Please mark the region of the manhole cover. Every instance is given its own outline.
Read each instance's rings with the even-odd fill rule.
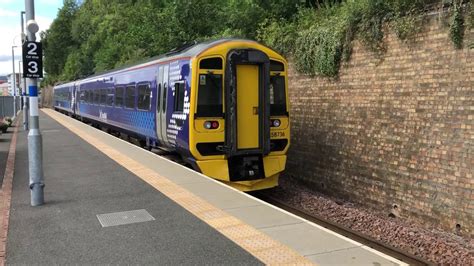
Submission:
[[[97,217],[102,227],[105,227],[121,225],[144,222],[155,220],[155,218],[148,213],[145,209],[139,209],[141,210],[136,210],[120,212],[111,213],[103,214],[98,214]]]

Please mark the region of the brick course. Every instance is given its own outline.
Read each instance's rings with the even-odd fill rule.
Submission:
[[[403,216],[416,219],[430,225],[440,226],[448,231],[453,231],[456,224],[460,224],[463,234],[474,236],[474,132],[474,49],[455,50],[449,38],[449,29],[437,16],[427,17],[423,31],[408,43],[401,42],[393,33],[388,33],[385,39],[387,50],[381,58],[355,40],[351,61],[343,64],[338,79],[305,76],[297,72],[290,59],[289,80],[292,125],[292,144],[289,153],[286,175],[304,180],[323,192],[345,198],[364,205],[389,212],[395,203]],[[465,43],[474,41],[474,30],[466,30]]]

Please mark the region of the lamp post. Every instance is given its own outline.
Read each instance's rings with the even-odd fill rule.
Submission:
[[[20,101],[20,105],[19,109],[23,110],[23,104],[22,106],[23,101],[22,92],[24,89],[24,84],[22,84],[22,77],[21,79],[22,73],[21,65],[22,61],[20,59],[18,62],[18,71],[19,75],[18,80],[18,89],[20,97],[18,98],[22,99]]]
[[[28,133],[28,146],[29,168],[29,184],[31,199],[31,206],[39,206],[44,204],[44,187],[45,185],[43,177],[42,142],[42,137],[40,132],[39,123],[38,92],[37,78],[28,78],[29,95],[30,129]],[[39,29],[39,27],[35,20],[34,0],[25,0],[25,6],[27,26],[28,40],[30,42],[36,41],[36,34]]]
[[[23,124],[24,130],[28,130],[29,126],[29,113],[28,109],[27,96],[26,98],[27,93],[26,78],[23,78],[23,90],[22,94],[23,102],[23,108],[22,106],[23,112]],[[26,40],[26,36],[24,32],[24,19],[25,11],[21,11],[21,27],[22,45]]]
[[[13,96],[13,119],[17,118],[16,117],[16,80],[15,65],[15,61],[14,48],[18,47],[16,46],[12,46],[12,60],[13,76],[12,80]]]

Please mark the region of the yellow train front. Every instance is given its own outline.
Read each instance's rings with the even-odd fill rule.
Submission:
[[[206,175],[224,182],[242,191],[260,190],[277,186],[280,173],[285,169],[287,151],[289,147],[290,137],[289,105],[287,87],[287,63],[283,57],[271,49],[254,41],[229,39],[207,43],[199,48],[199,52],[190,59],[192,76],[189,122],[189,151],[194,159],[193,166]]]

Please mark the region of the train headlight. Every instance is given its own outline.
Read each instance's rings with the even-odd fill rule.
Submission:
[[[279,127],[281,125],[281,121],[278,119],[274,119],[276,120],[272,120],[272,126],[275,127]]]
[[[204,128],[207,129],[215,129],[219,128],[219,122],[217,121],[206,121],[204,124]]]

